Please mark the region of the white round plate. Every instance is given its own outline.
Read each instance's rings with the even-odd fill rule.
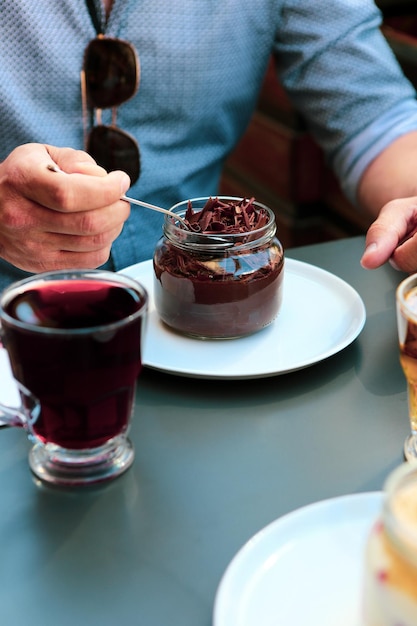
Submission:
[[[285,262],[283,301],[280,313],[271,325],[248,337],[229,340],[199,340],[186,337],[172,331],[159,320],[153,300],[153,270],[152,261],[145,261],[120,271],[142,282],[149,294],[150,302],[147,334],[144,349],[144,365],[157,370],[190,377],[224,379],[237,379],[266,377],[282,374],[306,367],[331,356],[348,346],[361,333],[366,317],[365,306],[358,293],[347,283],[338,277],[313,265],[287,258]]]
[[[362,583],[365,545],[368,533],[381,508],[382,496],[380,491],[339,497],[309,505],[278,519],[256,534],[237,554],[228,567],[221,581],[215,598],[213,626],[361,626]]]

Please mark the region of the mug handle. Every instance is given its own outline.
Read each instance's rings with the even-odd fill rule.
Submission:
[[[25,386],[18,381],[15,381],[19,392],[20,402],[19,406],[13,407],[4,404],[0,402],[0,422],[8,426],[23,427],[32,435],[32,426],[38,418],[40,413],[40,402]]]
[[[25,386],[14,378],[16,384],[19,392],[20,401],[20,405],[11,407],[5,404],[0,401],[0,423],[7,426],[22,427],[32,435],[32,426],[36,421],[40,413],[40,402]],[[3,331],[0,319],[0,349],[7,351],[3,339]]]

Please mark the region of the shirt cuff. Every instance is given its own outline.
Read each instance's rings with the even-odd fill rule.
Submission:
[[[386,148],[396,139],[409,132],[417,130],[417,102],[409,100],[400,104],[381,116],[361,133],[342,147],[333,159],[332,165],[341,182],[342,189],[352,203],[357,205],[357,188],[362,175],[369,164]]]

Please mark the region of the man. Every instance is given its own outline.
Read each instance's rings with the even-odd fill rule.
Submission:
[[[36,0],[2,0],[0,35],[0,288],[29,272],[68,267],[94,267],[101,265],[116,270],[150,257],[161,231],[161,216],[146,209],[131,208],[119,199],[130,183],[121,171],[107,173],[82,151],[85,134],[102,122],[82,95],[81,73],[86,46],[100,33],[130,42],[137,50],[140,79],[138,91],[117,109],[117,126],[134,137],[140,145],[142,171],[138,181],[131,187],[130,195],[167,208],[185,198],[215,194],[224,162],[244,131],[253,111],[271,53],[277,56],[279,78],[325,152],[349,197],[375,216],[384,208],[369,232],[363,266],[374,267],[392,257],[394,263],[406,270],[417,269],[417,256],[413,239],[399,246],[414,230],[413,200],[389,201],[416,195],[414,169],[417,140],[417,104],[413,87],[406,81],[379,29],[381,15],[372,0],[176,0],[115,0],[104,5],[100,0]],[[103,111],[103,124],[112,126],[110,111]],[[93,73],[99,88],[106,85]]]

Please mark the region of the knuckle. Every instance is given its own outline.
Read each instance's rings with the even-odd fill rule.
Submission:
[[[64,184],[60,184],[53,187],[50,191],[50,197],[52,205],[60,210],[69,211],[73,210],[74,202],[74,194],[73,189],[69,186]]]
[[[98,250],[109,245],[109,239],[110,241],[109,234],[107,233],[99,233],[91,237],[91,248],[97,250],[98,248]]]
[[[95,236],[99,234],[95,216],[95,212],[91,211],[85,211],[80,215],[79,220],[79,228],[81,234],[86,235]]]
[[[28,205],[23,201],[22,203],[12,202],[4,203],[6,204],[2,207],[1,220],[3,228],[12,231],[18,231],[27,230],[32,227],[34,222],[33,215]]]
[[[110,247],[106,247],[108,248],[103,248],[99,250],[96,258],[94,263],[94,267],[98,267],[106,263],[108,260],[110,256]]]

